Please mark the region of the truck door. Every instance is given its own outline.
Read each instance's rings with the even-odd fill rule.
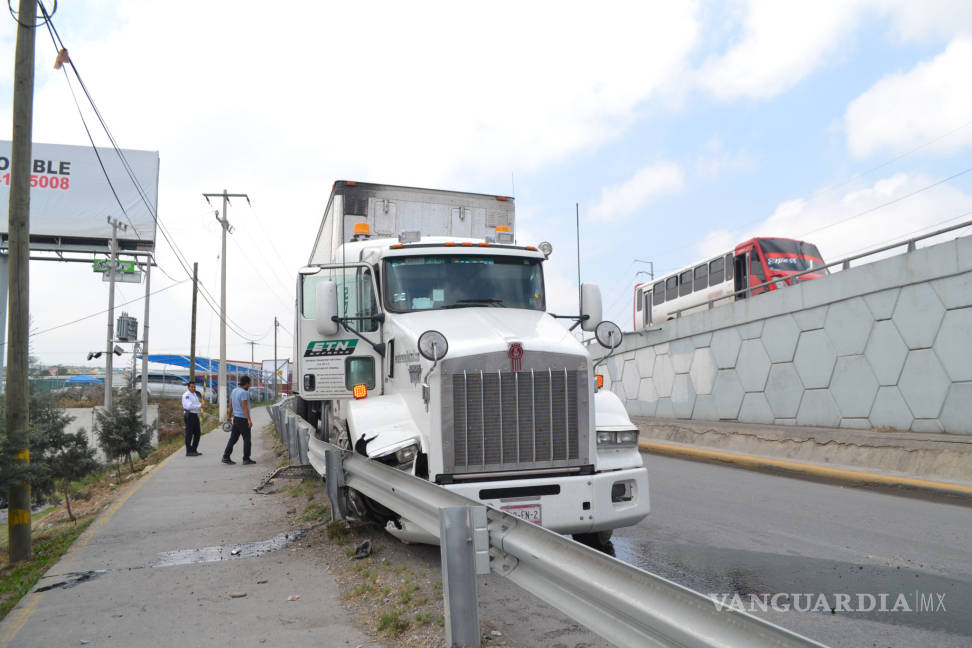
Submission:
[[[300,389],[302,397],[309,400],[320,400],[352,398],[354,385],[364,385],[368,391],[381,390],[381,354],[376,347],[381,348],[380,312],[373,270],[368,264],[323,265],[318,273],[304,277],[301,288],[300,349]],[[316,324],[316,286],[325,281],[333,282],[336,286],[339,323],[335,335],[321,335]]]

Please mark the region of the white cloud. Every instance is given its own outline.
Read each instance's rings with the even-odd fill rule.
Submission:
[[[764,222],[747,231],[711,231],[698,247],[700,258],[729,249],[735,244],[754,236],[777,236],[801,239],[817,244],[826,262],[836,261],[856,253],[881,247],[923,232],[969,220],[972,209],[972,196],[951,185],[942,185],[906,198],[910,194],[936,182],[933,178],[920,174],[899,173],[838,195],[827,189],[817,192],[813,198],[788,200],[780,204]],[[958,234],[952,233],[944,238],[953,238]]]
[[[739,97],[762,99],[770,98],[794,86],[821,64],[829,53],[840,45],[842,37],[854,27],[859,10],[859,3],[845,0],[823,0],[811,3],[780,2],[776,0],[751,0],[745,4],[748,9],[744,23],[742,39],[722,55],[711,59],[704,64],[699,74],[699,84],[720,99],[731,99]]]
[[[879,81],[849,104],[844,118],[849,148],[855,156],[865,156],[884,151],[901,151],[926,143],[968,123],[972,117],[972,88],[965,81],[972,66],[972,40],[961,38],[953,41],[944,52],[933,59],[919,64],[907,72],[889,75]],[[964,128],[932,144],[931,149],[949,153],[972,144],[972,128]]]
[[[736,173],[753,169],[756,163],[756,158],[743,149],[733,152],[726,151],[720,138],[714,136],[705,146],[703,151],[696,159],[695,165],[696,171],[702,178],[716,178],[728,173]]]
[[[938,39],[951,40],[955,35],[972,33],[972,4],[965,0],[922,0],[918,3],[914,0],[872,0],[871,4],[880,11],[887,13],[891,17],[893,33],[904,41],[922,41],[930,39]]]
[[[671,162],[661,162],[638,170],[631,178],[619,185],[602,189],[601,199],[590,211],[591,220],[610,221],[618,221],[627,218],[651,200],[660,195],[677,192],[683,188],[684,180],[682,169],[676,164]]]
[[[777,0],[743,0],[742,38],[730,44],[728,50],[707,60],[698,72],[698,85],[724,100],[740,98],[769,99],[792,88],[814,71],[835,57],[851,38],[855,29],[864,23],[877,24],[883,19],[887,21],[890,34],[904,41],[949,40],[962,35],[972,35],[972,4],[964,0],[824,0],[811,3],[781,2]]]

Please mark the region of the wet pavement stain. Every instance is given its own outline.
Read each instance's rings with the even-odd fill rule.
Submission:
[[[34,592],[39,593],[58,588],[67,589],[101,576],[108,572],[105,570],[91,570],[82,572],[72,572],[56,576],[63,579],[63,580],[35,589]]]
[[[55,589],[67,589],[100,577],[111,572],[124,572],[147,568],[155,568],[215,562],[235,559],[259,557],[287,547],[310,531],[322,525],[316,525],[311,527],[279,533],[268,540],[219,546],[177,550],[159,553],[157,559],[148,565],[118,568],[107,570],[93,570],[52,575],[44,575],[42,579],[60,579],[55,582],[36,588],[33,593],[39,593]]]
[[[262,541],[189,549],[176,550],[160,553],[155,561],[147,566],[153,568],[205,563],[244,558],[259,557],[286,547],[307,533],[310,529],[282,532],[267,540]]]

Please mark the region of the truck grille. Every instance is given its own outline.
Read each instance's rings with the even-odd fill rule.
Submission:
[[[586,462],[588,429],[586,389],[582,404],[578,402],[578,391],[586,387],[586,372],[567,368],[527,370],[519,372],[499,371],[462,371],[451,375],[451,443],[446,443],[445,470],[460,473],[511,469],[552,468],[578,465]]]

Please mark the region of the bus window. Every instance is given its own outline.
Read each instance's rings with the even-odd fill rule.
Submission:
[[[652,292],[652,298],[651,303],[654,305],[661,305],[665,300],[665,282],[658,282],[653,285]]]
[[[679,285],[679,290],[678,292],[679,296],[684,296],[692,293],[692,289],[693,272],[691,269],[680,274],[678,283]]]
[[[709,284],[714,286],[724,282],[725,278],[725,258],[719,258],[709,262]]]
[[[666,283],[665,301],[670,301],[676,299],[678,296],[678,275],[667,278]]]
[[[708,264],[703,264],[696,267],[694,271],[694,291],[702,290],[708,287]]]
[[[761,283],[766,280],[760,256],[760,255],[755,248],[749,253],[750,259],[750,270],[752,283]]]

